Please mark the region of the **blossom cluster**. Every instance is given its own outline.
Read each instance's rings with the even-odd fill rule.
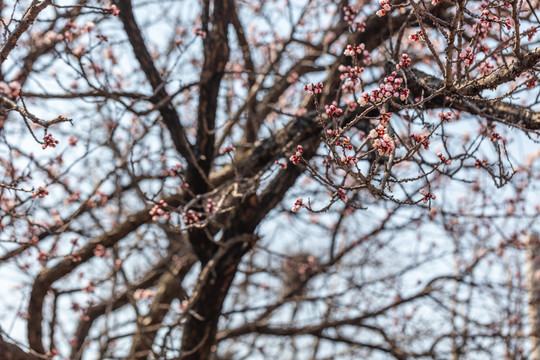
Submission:
[[[371,93],[363,92],[358,100],[359,106],[366,106],[368,102],[377,103],[381,102],[386,99],[393,97],[398,98],[403,102],[408,97],[410,93],[409,89],[400,87],[403,82],[403,78],[398,78],[396,72],[392,72],[389,76],[384,78],[384,82],[380,84],[378,89],[372,90]]]
[[[424,149],[428,150],[429,149],[430,141],[427,134],[411,134],[410,137],[415,141],[418,143],[420,143],[423,145]]]
[[[364,71],[364,67],[353,66],[349,66],[341,65],[337,68],[341,73],[340,78],[342,81],[348,79],[352,80],[355,84],[359,82],[360,77],[360,74]]]
[[[347,199],[346,191],[343,189],[338,189],[338,194],[340,198],[343,202],[347,202],[348,198]]]
[[[303,152],[303,148],[300,144],[299,146],[298,144],[296,153],[289,158],[289,159],[292,163],[296,165],[298,164],[301,157],[302,157]]]
[[[490,140],[490,141],[495,142],[502,139],[502,138],[499,133],[495,131],[495,125],[493,124],[489,124],[491,125],[488,125],[487,133],[489,134]]]
[[[17,81],[12,81],[8,83],[2,81],[1,83],[0,81],[0,93],[2,93],[6,95],[10,98],[14,99],[18,97],[20,93],[21,89],[21,84]]]
[[[391,11],[390,1],[388,0],[379,0],[379,3],[381,7],[376,13],[376,15],[380,17],[385,16],[387,12]]]
[[[342,88],[345,92],[354,93],[355,91],[355,85],[359,83],[360,78],[360,74],[364,71],[363,67],[354,66],[350,66],[340,65],[338,69],[341,73],[340,78],[343,82]]]
[[[232,145],[230,145],[226,147],[222,147],[219,152],[222,155],[236,151],[236,148]]]
[[[46,149],[48,147],[55,148],[59,141],[55,140],[52,136],[51,134],[46,134],[48,135],[45,135],[43,140],[44,142],[42,145],[42,149]]]
[[[472,49],[469,45],[465,50],[460,53],[460,57],[464,62],[464,64],[468,66],[473,64],[474,60],[475,60],[475,56],[472,52]]]
[[[438,112],[438,115],[440,119],[444,122],[451,122],[452,112],[448,111],[446,112]]]
[[[409,67],[411,64],[411,60],[408,55],[404,53],[403,55],[402,53],[402,60],[396,65],[396,69],[398,69],[398,70],[404,67]]]
[[[287,167],[287,163],[284,161],[275,160],[274,164],[279,166],[283,169],[286,169]]]
[[[175,166],[169,169],[165,169],[164,171],[164,175],[169,176],[174,178],[178,176],[180,176],[179,175],[181,171],[182,165],[179,161]]]
[[[202,213],[198,212],[194,212],[196,211],[190,209],[186,212],[181,213],[182,217],[182,218],[185,224],[188,225],[200,222],[202,217]]]
[[[152,299],[155,295],[156,294],[154,290],[150,289],[137,289],[133,294],[133,298],[136,300],[141,300],[141,299],[145,300]]]
[[[493,66],[489,61],[484,61],[480,66],[480,70],[482,74],[482,75],[486,75],[492,72],[495,68],[494,64]]]
[[[354,56],[357,54],[362,54],[365,49],[365,45],[366,44],[362,43],[358,45],[347,45],[345,50],[344,51],[344,55],[353,57]]]
[[[432,193],[428,193],[425,189],[421,189],[419,192],[424,196],[423,201],[425,203],[426,203],[431,199],[435,200],[436,198],[436,196]]]
[[[37,197],[41,199],[42,199],[47,195],[50,193],[44,188],[40,186],[38,189],[39,190],[32,193],[32,198],[36,198]]]
[[[95,256],[103,258],[103,257],[108,258],[110,257],[110,254],[108,254],[104,245],[100,244],[99,244],[94,248],[93,252]]]
[[[492,15],[490,11],[486,8],[482,8],[482,15],[476,24],[476,28],[479,34],[478,37],[482,39],[486,38],[489,30],[492,30],[493,26],[493,23],[498,23],[502,26],[506,27],[507,30],[511,30],[512,26],[512,19],[500,19],[497,15]]]
[[[337,103],[335,101],[330,105],[325,105],[325,110],[327,114],[331,117],[339,117],[343,112],[343,110],[337,107]]]
[[[116,17],[118,17],[120,12],[116,5],[112,4],[114,5],[111,5],[109,9],[110,9],[112,15]]]
[[[415,33],[410,35],[409,38],[411,40],[415,42],[421,41],[424,42],[425,40],[425,38],[423,32],[420,30],[419,30]]]
[[[341,162],[343,162],[345,164],[351,165],[351,166],[358,163],[358,158],[357,158],[353,156],[342,156],[341,158]]]
[[[378,154],[381,156],[385,154],[390,154],[395,150],[395,145],[393,140],[388,133],[388,129],[380,123],[375,129],[372,129],[369,135],[370,138],[373,139],[373,147],[378,150]]]
[[[339,146],[345,148],[349,150],[353,150],[354,148],[349,137],[345,137],[341,139],[343,140],[339,140],[336,142],[336,146]]]
[[[478,169],[486,167],[487,163],[487,159],[483,159],[481,162],[479,159],[476,159],[474,166]]]
[[[168,205],[164,200],[160,200],[157,204],[153,206],[149,213],[152,217],[152,221],[157,221],[161,218],[168,219],[170,218],[170,214],[166,211],[166,207],[167,209]]]
[[[536,77],[532,77],[528,74],[526,74],[528,81],[526,83],[526,87],[529,89],[534,88],[536,86],[539,79]]]
[[[212,214],[213,213],[216,211],[216,205],[212,198],[208,198],[206,201],[205,211],[208,213]]]
[[[451,165],[451,160],[446,158],[445,155],[444,157],[440,151],[438,154],[437,152],[437,155],[442,162],[443,162],[447,165]]]
[[[495,132],[492,132],[490,137],[490,141],[494,142],[498,142],[497,141],[502,139],[502,138],[499,133]]]
[[[206,39],[207,33],[200,28],[193,28],[192,31],[196,36],[200,36],[202,39]]]
[[[538,29],[533,26],[531,26],[527,29],[528,37],[528,41],[531,41],[538,31]]]
[[[304,90],[311,94],[317,94],[322,92],[323,85],[320,81],[319,83],[315,85],[316,84],[311,83],[305,86],[304,85]]]
[[[294,205],[291,210],[291,211],[295,213],[300,209],[303,207],[307,207],[303,204],[303,199],[302,197],[298,197]]]
[[[346,49],[344,51],[344,55],[348,56],[353,57],[357,55],[362,55],[362,62],[366,65],[370,65],[372,61],[372,58],[370,52],[365,49],[365,44],[363,43],[358,44],[360,45],[347,45]]]
[[[366,26],[365,22],[363,22],[359,20],[355,20],[359,12],[353,7],[349,5],[343,7],[344,16],[344,20],[348,23],[353,32],[358,31],[362,32],[365,31],[365,26]]]
[[[380,114],[380,121],[381,125],[385,126],[386,127],[390,119],[392,114],[391,113],[387,113],[384,109],[381,109]]]

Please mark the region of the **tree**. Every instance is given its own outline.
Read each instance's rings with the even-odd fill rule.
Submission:
[[[1,297],[0,349],[5,359],[136,359],[345,358],[424,359],[529,358],[537,339],[527,322],[527,278],[524,274],[524,238],[538,218],[538,131],[540,124],[538,75],[540,61],[538,0],[328,1],[130,1],[44,1],[2,1],[1,93],[1,237],[0,270],[7,292]]]

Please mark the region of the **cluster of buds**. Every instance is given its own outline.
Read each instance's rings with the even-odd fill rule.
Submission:
[[[156,293],[155,292],[154,290],[150,289],[137,289],[133,294],[133,298],[136,300],[146,300],[154,298]]]
[[[528,41],[531,41],[535,35],[538,31],[538,29],[533,26],[532,26],[527,29],[528,37]]]
[[[285,161],[281,161],[275,160],[274,164],[279,166],[283,169],[286,169],[287,167],[287,163]]]
[[[55,140],[52,136],[51,134],[46,134],[48,135],[45,135],[43,140],[44,142],[42,145],[42,149],[46,149],[48,147],[55,148],[59,141]]]
[[[390,154],[394,151],[395,147],[394,141],[390,136],[386,127],[380,124],[374,129],[372,129],[369,135],[370,138],[373,139],[373,147],[378,150],[379,157],[385,154]]]
[[[465,50],[461,52],[459,56],[464,62],[464,64],[468,66],[473,64],[473,63],[475,59],[475,55],[472,53],[472,49],[469,45]]]
[[[112,4],[114,5],[111,5],[109,9],[112,15],[116,17],[120,16],[119,15],[119,11],[120,12],[116,5]]]
[[[338,189],[338,194],[340,198],[343,202],[347,202],[348,198],[347,199],[346,191],[343,189]]]
[[[353,150],[354,148],[349,137],[345,137],[341,140],[339,140],[336,142],[336,146],[339,146],[345,148],[349,150]]]
[[[437,152],[437,155],[441,161],[447,165],[451,165],[451,160],[446,158],[445,155],[444,157],[440,151],[438,154]]]
[[[232,145],[230,145],[226,147],[222,147],[219,152],[222,155],[236,151],[236,148]]]
[[[68,205],[75,202],[79,201],[81,193],[81,191],[80,190],[76,190],[70,195],[63,201],[64,205]]]
[[[49,254],[42,250],[40,250],[38,254],[37,259],[42,265],[45,265],[47,262],[49,258]]]
[[[385,16],[387,12],[391,11],[390,1],[388,0],[379,0],[379,3],[381,7],[376,13],[376,15],[380,17]]]
[[[47,195],[50,193],[44,188],[40,186],[38,189],[39,190],[32,193],[32,198],[36,198],[37,197],[41,199],[42,199]]]
[[[370,65],[372,61],[371,53],[369,51],[365,50],[365,44],[362,43],[358,45],[347,45],[346,49],[344,51],[344,55],[353,57],[357,55],[362,55],[362,62],[366,65]],[[340,71],[342,71],[341,68]],[[363,67],[362,70],[363,72]]]
[[[105,246],[101,244],[99,244],[94,248],[93,252],[95,256],[103,258],[103,257],[108,258],[110,258],[110,254],[107,253],[106,250]]]
[[[320,81],[319,83],[315,85],[316,84],[311,83],[305,86],[304,85],[304,90],[311,94],[317,94],[322,92],[323,85]]]
[[[452,112],[448,111],[446,112],[438,112],[438,115],[441,120],[441,121],[446,122],[451,122]]]
[[[349,5],[343,7],[344,16],[344,20],[348,23],[354,33],[357,30],[361,32],[365,31],[365,26],[366,26],[365,22],[360,21],[355,19],[357,16],[359,12],[353,7]]]
[[[164,175],[169,176],[174,178],[178,176],[179,176],[182,165],[181,163],[177,163],[175,166],[169,169],[165,169],[164,171]]]
[[[88,284],[84,289],[85,292],[89,293],[93,293],[95,290],[95,284],[93,280],[89,280]]]
[[[357,9],[356,10],[353,6],[347,5],[343,7],[344,17],[343,19],[350,25],[352,26],[352,24],[354,20],[358,14],[359,13]]]
[[[490,16],[491,14],[489,10],[488,9],[484,9],[481,14],[485,17],[480,19],[481,22],[485,21],[491,23],[499,23],[501,26],[506,27],[507,31],[512,29],[513,21],[511,18],[503,19],[499,19],[496,15]],[[491,25],[488,25],[489,29],[491,29]],[[482,23],[481,26],[483,25]]]
[[[327,114],[331,117],[339,117],[343,112],[343,110],[337,107],[337,103],[335,102],[334,102],[330,105],[325,105],[325,110]]]
[[[160,200],[157,204],[153,206],[149,213],[152,217],[152,221],[157,221],[161,218],[168,219],[170,218],[170,214],[166,211],[166,207],[167,209],[168,205],[164,200]]]
[[[536,87],[538,79],[537,77],[531,77],[526,83],[526,87],[529,89]]]
[[[479,159],[476,159],[475,163],[475,167],[478,169],[486,167],[487,163],[487,159],[483,159],[481,162]]]
[[[404,67],[409,67],[411,64],[411,60],[408,55],[404,53],[403,55],[402,53],[402,60],[396,65],[396,69],[398,69],[398,70]]]
[[[495,132],[492,132],[490,137],[490,141],[494,142],[498,142],[497,141],[502,139],[502,138],[499,133]]]
[[[356,86],[359,82],[360,78],[360,74],[364,71],[363,67],[354,66],[350,66],[340,65],[338,69],[341,73],[340,78],[344,82],[342,86],[342,91],[350,93],[355,93],[357,89],[356,90]]]
[[[357,92],[355,91],[359,90],[359,88],[352,80],[346,80],[342,85],[342,90],[344,93],[348,93],[353,94]],[[354,106],[356,106],[355,104]]]
[[[381,109],[380,114],[380,123],[385,127],[387,126],[391,117],[391,113],[387,113],[384,109]]]
[[[494,70],[495,66],[493,65],[488,61],[484,61],[480,66],[480,70],[482,74],[482,75],[486,75],[490,73]]]
[[[205,208],[206,212],[211,214],[215,212],[216,210],[216,205],[213,199],[209,198],[206,200],[206,204]]]
[[[192,31],[196,36],[200,36],[203,39],[205,39],[207,35],[205,31],[204,31],[200,28],[193,28]]]
[[[298,82],[299,78],[299,74],[296,72],[292,71],[288,76],[287,78],[287,82],[292,84]]]
[[[303,204],[303,200],[302,197],[298,197],[294,205],[291,210],[291,211],[295,213],[303,207],[307,207]]]
[[[349,79],[355,83],[355,84],[359,82],[360,76],[360,74],[364,71],[364,67],[339,65],[338,69],[341,73],[340,78],[342,81],[348,79]]]
[[[322,158],[322,163],[326,165],[327,167],[331,165],[329,164],[333,164],[333,159],[331,155],[326,155],[328,156],[323,155]]]
[[[183,221],[186,225],[188,225],[200,222],[202,217],[202,213],[198,212],[196,212],[190,209],[186,212],[181,213]]]
[[[68,139],[68,144],[73,147],[75,147],[77,145],[79,138],[71,136]]]
[[[489,126],[488,124],[488,128],[486,132],[490,135],[489,136],[490,141],[495,142],[502,139],[502,138],[499,133],[495,131],[495,126],[494,124],[490,124]]]
[[[17,98],[20,94],[21,88],[21,84],[17,81],[12,81],[8,83],[2,81],[1,83],[0,81],[0,92],[6,94],[9,98],[13,99]]]
[[[94,199],[94,204],[96,205],[99,203],[100,206],[104,206],[107,204],[109,196],[107,194],[100,190],[97,190],[96,195]]]
[[[386,99],[393,97],[398,98],[402,101],[406,100],[410,93],[409,89],[400,87],[403,82],[403,78],[397,78],[397,72],[392,72],[389,76],[384,78],[384,83],[380,84],[378,89],[372,90],[370,94],[363,92],[358,100],[359,106],[366,106],[368,102],[377,103],[381,102]]]
[[[364,52],[365,48],[365,44],[363,43],[362,43],[358,45],[347,45],[345,50],[344,51],[344,55],[353,57],[354,56],[357,54],[361,54]]]
[[[303,147],[300,145],[298,145],[297,148],[297,152],[289,158],[289,159],[292,163],[296,165],[298,164],[301,157],[302,157],[303,151]]]
[[[341,162],[345,164],[351,165],[351,166],[358,163],[358,158],[357,158],[353,156],[342,156],[341,158]]]
[[[327,129],[326,132],[327,135],[330,136],[337,136],[342,129],[340,128],[337,130]]]
[[[425,42],[425,38],[423,32],[420,30],[419,30],[415,33],[410,35],[409,38],[411,40],[415,42],[416,42],[420,41]]]
[[[423,145],[424,149],[428,150],[429,149],[430,141],[427,134],[411,134],[410,137],[415,141],[418,143],[420,143]]]
[[[431,199],[435,200],[436,198],[436,196],[432,193],[428,193],[425,189],[421,189],[419,192],[424,196],[423,201],[425,203],[429,203],[427,202]]]

